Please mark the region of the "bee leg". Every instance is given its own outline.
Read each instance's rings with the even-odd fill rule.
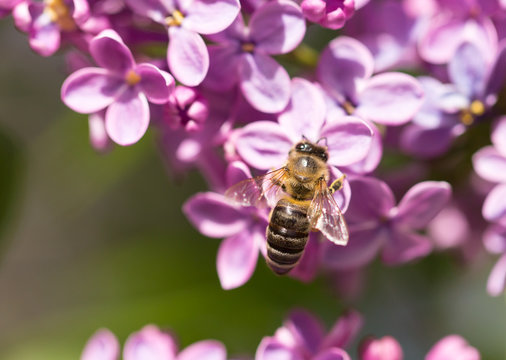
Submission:
[[[346,176],[344,173],[342,176],[337,179],[333,182],[332,183],[329,188],[332,194],[337,191],[341,190],[342,189],[344,180]]]

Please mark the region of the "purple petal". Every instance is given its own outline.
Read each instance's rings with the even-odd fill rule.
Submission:
[[[324,350],[323,352],[317,353],[319,354],[311,359],[313,360],[351,360],[350,356],[342,349],[335,348],[331,348],[331,349]]]
[[[209,237],[218,238],[229,237],[243,231],[247,228],[249,221],[246,215],[237,208],[228,203],[226,199],[220,194],[209,192],[204,193],[199,193],[190,198],[183,206],[183,212],[191,223],[195,227],[203,234]]]
[[[240,55],[236,46],[222,45],[210,45],[208,48],[210,60],[209,70],[205,79],[203,85],[214,90],[222,91],[230,89],[238,82],[238,74]]]
[[[383,152],[383,148],[382,135],[378,128],[371,122],[366,121],[373,132],[370,146],[369,151],[365,158],[347,167],[350,171],[356,174],[365,174],[373,172],[377,167],[381,160]],[[344,172],[347,172],[346,169],[343,169]]]
[[[386,336],[379,339],[372,338],[365,341],[362,345],[360,351],[360,360],[403,360],[403,353],[402,349],[400,345],[396,339],[390,336]]]
[[[59,49],[61,40],[61,36],[59,26],[55,23],[49,22],[42,24],[37,23],[42,21],[46,22],[42,18],[48,16],[45,14],[41,14],[38,18],[34,19],[35,23],[33,28],[29,36],[29,41],[31,48],[39,54],[43,56],[51,56]]]
[[[225,29],[232,23],[239,13],[240,5],[238,0],[200,0],[198,1],[193,1],[183,21],[182,26],[192,31],[203,34],[212,34],[217,33]]]
[[[393,72],[391,73],[385,73],[375,76],[365,83],[364,88],[360,91],[359,98],[360,103],[355,112],[370,120],[386,125],[400,125],[409,121],[421,107],[423,100],[424,92],[419,82],[411,76],[406,74]]]
[[[488,252],[496,254],[506,253],[506,226],[499,224],[491,224],[486,230],[483,235],[483,241],[484,245]]]
[[[491,135],[491,139],[494,146],[497,151],[506,159],[506,116],[502,116],[497,119]]]
[[[466,42],[458,47],[454,55],[448,65],[449,79],[455,84],[459,91],[466,95],[469,98],[475,98],[479,94],[483,93],[485,84],[485,77],[487,72],[488,66],[486,59],[482,55],[479,48],[470,42]]]
[[[321,349],[334,347],[341,348],[346,348],[353,342],[360,330],[363,324],[363,319],[361,314],[353,310],[351,310],[344,313],[336,322],[320,346]]]
[[[473,155],[472,161],[474,169],[478,175],[485,179],[489,181],[496,182],[506,182],[506,157],[502,156],[498,152],[493,146],[488,146],[481,149]]]
[[[243,285],[251,278],[256,266],[259,252],[258,243],[264,236],[263,232],[254,231],[254,229],[246,229],[238,233],[225,239],[220,245],[217,258],[217,268],[218,274],[222,288],[226,290],[234,289]]]
[[[292,143],[286,135],[284,130],[277,123],[265,121],[257,121],[247,125],[239,131],[236,141],[236,147],[239,154],[244,161],[250,165],[258,169],[266,170],[274,168],[280,168],[286,162]]]
[[[444,154],[449,149],[451,144],[455,137],[453,133],[453,127],[429,128],[422,127],[415,124],[410,124],[402,130],[400,141],[401,148],[408,153],[421,158],[432,158]]]
[[[290,102],[285,110],[278,116],[278,121],[288,134],[293,142],[297,142],[304,136],[315,143],[320,137],[321,128],[324,122],[326,108],[325,101],[320,89],[305,79],[299,78],[293,78],[291,86],[291,91]]]
[[[30,13],[30,6],[38,6],[41,8],[40,12],[42,12],[43,4],[41,3],[31,4],[25,1],[21,1],[20,3],[15,6],[12,10],[12,15],[14,22],[15,26],[21,31],[28,33],[30,29],[32,22],[32,17]],[[8,15],[10,11],[6,11],[6,15]]]
[[[502,294],[506,285],[506,254],[504,254],[495,265],[492,270],[489,276],[487,283],[487,292],[492,296],[498,296]]]
[[[73,10],[72,17],[76,22],[78,25],[82,24],[89,18],[90,14],[90,9],[87,0],[72,0],[73,5],[74,9]]]
[[[127,4],[134,12],[138,14],[149,18],[161,24],[165,24],[165,17],[175,10],[174,5],[171,1],[149,0],[137,1],[139,0],[124,0]]]
[[[294,269],[290,271],[289,275],[303,282],[309,283],[314,279],[317,274],[320,262],[319,240],[317,233],[310,233],[310,235],[302,256],[299,262]]]
[[[451,186],[447,182],[441,181],[437,182],[433,181],[425,181],[412,186],[404,196],[397,207],[398,211],[395,221],[399,224],[417,229],[423,228],[439,213],[449,200],[451,195]]]
[[[96,63],[102,67],[119,74],[124,75],[130,70],[134,68],[135,64],[131,51],[121,40],[120,36],[114,31],[109,29],[103,31],[90,42],[90,52]]]
[[[167,54],[167,60],[171,72],[177,80],[188,86],[197,86],[202,82],[208,72],[209,64],[209,55],[205,44],[202,38],[198,33],[179,27],[169,27],[169,44]]]
[[[228,186],[234,185],[239,182],[252,177],[251,173],[247,165],[240,161],[234,161],[229,164],[226,170],[226,182]]]
[[[113,76],[105,69],[97,68],[83,68],[73,73],[64,81],[61,91],[61,96],[62,100],[68,107],[77,112],[87,114],[97,112],[110,105],[120,94],[124,88],[124,84],[123,80]]]
[[[491,222],[502,222],[506,224],[506,184],[500,184],[493,188],[489,193],[486,198],[484,202],[482,211],[483,217],[487,220]]]
[[[226,349],[224,345],[220,342],[212,340],[205,340],[193,344],[189,346],[177,355],[177,360],[226,360]],[[162,360],[161,358],[158,360]]]
[[[160,104],[166,103],[169,99],[170,93],[174,90],[175,84],[174,80],[170,74],[163,72],[155,66],[147,63],[139,64],[135,69],[135,72],[142,78],[138,85],[151,103]]]
[[[425,236],[396,229],[390,232],[389,240],[385,245],[382,252],[381,257],[384,263],[388,265],[397,265],[405,263],[427,255],[429,254],[432,248],[431,240]]]
[[[480,360],[481,358],[480,354],[475,348],[468,344],[466,340],[459,335],[448,335],[436,343],[430,350],[424,360],[455,360],[459,359],[466,360]]]
[[[369,78],[372,74],[374,66],[374,61],[372,56],[368,49],[360,42],[352,38],[343,36],[339,36],[329,44],[322,53],[318,67],[318,79],[335,98],[341,103],[347,100],[355,103],[356,99],[357,88],[364,80]]]
[[[267,55],[259,53],[253,54],[244,54],[241,58],[239,70],[241,91],[248,101],[255,109],[268,113],[273,113],[281,111],[287,106],[290,96],[290,78],[285,69],[274,60]]]
[[[465,23],[461,21],[461,19],[444,22],[435,17],[427,27],[427,32],[423,34],[418,45],[418,49],[421,57],[425,60],[432,63],[439,64],[447,63],[452,57],[456,49],[459,45],[465,28]]]
[[[143,94],[138,92],[134,89],[129,89],[122,94],[118,99],[109,106],[106,112],[106,122],[105,122],[107,133],[112,140],[118,144],[124,146],[131,145],[140,140],[147,130],[150,118],[149,106],[146,98]]]
[[[488,75],[488,80],[486,86],[485,95],[496,94],[500,92],[504,85],[506,80],[506,40],[503,39],[499,44],[494,64],[493,64]]]
[[[277,1],[267,2],[253,13],[249,24],[251,39],[258,50],[271,54],[282,54],[290,52],[297,47],[304,37],[306,28],[305,23],[305,19],[299,6],[292,1],[278,0]]]
[[[105,127],[105,110],[100,112],[91,114],[88,119],[89,129],[90,142],[92,146],[95,150],[103,152],[110,148],[111,142],[107,134]]]
[[[336,166],[347,166],[362,160],[368,154],[371,145],[373,132],[366,122],[357,117],[351,116],[347,116],[337,119],[329,119],[322,130],[321,136],[327,139],[329,157],[328,164]]]
[[[171,360],[175,359],[176,351],[177,347],[173,338],[168,334],[163,332],[157,327],[153,325],[147,325],[137,332],[130,335],[125,344],[123,352],[123,356],[124,360],[153,360],[162,359]]]
[[[443,250],[460,247],[468,238],[471,231],[470,225],[464,213],[457,206],[449,205],[442,210],[428,225],[428,234],[433,240],[438,249]]]
[[[298,347],[302,347],[305,352],[312,354],[316,353],[323,338],[324,334],[324,329],[322,324],[310,313],[302,309],[298,309],[291,312],[288,318],[284,323],[284,325],[291,333]]]
[[[304,360],[303,356],[298,353],[295,349],[292,349],[283,344],[279,342],[275,339],[270,337],[265,337],[261,342],[259,346],[256,351],[255,360]]]
[[[381,219],[387,216],[395,204],[394,196],[387,184],[373,177],[352,177],[350,180],[351,191],[353,195],[346,215],[347,221],[351,223],[358,223]]]
[[[381,236],[381,230],[376,224],[372,224],[368,227],[361,229],[362,224],[349,225],[350,239],[348,243],[345,247],[336,245],[328,241],[322,244],[323,248],[323,261],[327,267],[336,270],[345,270],[361,268],[375,259],[385,240]]]
[[[119,342],[113,333],[106,329],[101,329],[96,332],[88,341],[81,355],[81,360],[116,360],[119,358],[120,348]]]

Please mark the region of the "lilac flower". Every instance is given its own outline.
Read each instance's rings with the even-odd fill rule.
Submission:
[[[231,289],[241,286],[249,280],[253,273],[256,266],[259,251],[265,252],[265,231],[268,223],[266,210],[253,207],[244,207],[232,205],[222,194],[210,192],[196,194],[183,205],[183,211],[192,224],[203,234],[213,238],[225,238],[218,251],[217,260],[217,268],[221,286],[225,289]],[[249,170],[242,162],[232,162],[227,169],[227,182],[229,186],[251,177]]]
[[[439,212],[449,200],[451,192],[450,184],[443,182],[426,181],[417,184],[410,189],[396,207],[393,194],[387,184],[374,178],[360,177],[355,177],[350,180],[351,190],[354,195],[346,216],[350,232],[350,243],[345,247],[340,247],[325,245],[323,261],[331,268],[344,270],[358,268],[363,266],[373,260],[380,251],[383,262],[389,265],[395,265],[404,263],[426,255],[430,252],[432,247],[430,239],[416,232],[425,227]]]
[[[343,348],[347,347],[357,334],[362,325],[362,319],[360,314],[354,311],[350,311],[338,319],[328,334],[325,335],[324,328],[320,321],[304,310],[294,310],[285,321],[282,327],[277,330],[274,336],[270,337],[264,337],[257,349],[255,360],[278,360],[282,359],[291,360],[352,360]]]
[[[403,360],[403,352],[401,347],[395,338],[389,336],[385,336],[379,339],[369,338],[363,341],[360,348],[360,360]]]
[[[301,4],[301,8],[304,15],[307,19],[313,22],[318,23],[322,26],[331,29],[339,29],[343,27],[345,23],[353,14],[355,10],[355,5],[354,0],[331,0],[327,1],[323,0],[303,0]]]
[[[264,121],[257,121],[247,125],[238,131],[237,136],[232,140],[237,151],[241,158],[250,165],[258,169],[264,170],[282,167],[286,161],[289,150],[304,137],[313,142],[317,142],[321,138],[326,138],[329,156],[328,162],[329,170],[334,178],[340,177],[343,173],[336,167],[353,165],[362,159],[368,154],[371,143],[372,132],[369,126],[361,119],[353,116],[328,117],[325,122],[325,104],[321,93],[318,88],[303,79],[295,78],[292,82],[292,89],[291,102],[282,114],[278,117],[278,122]],[[348,185],[346,180],[342,191],[335,193],[336,200],[341,207],[342,212],[346,210],[350,194]]]
[[[219,32],[228,27],[238,15],[240,9],[239,0],[158,0],[148,1],[126,0],[127,4],[137,13],[165,26],[168,30],[169,42],[167,53],[167,61],[171,72],[177,80],[188,86],[195,86],[201,83],[207,73],[209,65],[209,56],[206,46],[200,34],[211,34]]]
[[[207,101],[196,89],[182,86],[178,86],[171,95],[168,102],[164,105],[164,119],[170,127],[174,129],[180,127],[184,127],[186,131],[192,131],[199,130],[209,114],[209,106]]]
[[[79,113],[90,114],[106,109],[105,120],[105,127],[108,135],[112,140],[121,145],[130,145],[138,141],[145,133],[149,125],[150,115],[148,100],[153,103],[160,104],[167,102],[174,85],[174,80],[169,74],[148,63],[136,64],[130,51],[117,34],[111,30],[105,30],[94,38],[90,44],[90,51],[95,61],[101,68],[89,67],[78,70],[69,76],[62,85],[61,98],[68,107]]]
[[[153,325],[147,325],[137,332],[130,335],[125,344],[123,352],[123,360],[143,360],[147,359],[160,360],[226,360],[226,350],[222,343],[214,340],[205,340],[193,344],[178,353],[178,350],[175,339],[168,333],[162,331],[157,327]],[[115,336],[109,330],[100,330],[89,340],[81,356],[81,360],[117,360],[119,357],[119,344]]]
[[[401,137],[401,147],[408,152],[423,157],[431,157],[439,155],[447,151],[453,140],[486,114],[497,101],[498,94],[506,79],[506,40],[499,45],[498,52],[493,60],[489,62],[474,43],[464,43],[457,49],[454,57],[448,65],[448,74],[452,84],[443,84],[437,80],[429,77],[423,77],[419,79],[427,95],[426,100],[418,114],[413,119],[413,124],[406,127]]]
[[[418,45],[419,54],[426,61],[436,64],[442,64],[446,63],[455,57],[455,52],[462,43],[467,42],[472,42],[476,44],[484,54],[492,54],[496,51],[497,37],[497,33],[493,24],[489,16],[499,10],[497,1],[470,0],[465,2],[457,1],[438,1],[438,5],[424,30],[420,35]]]
[[[425,360],[480,360],[481,358],[479,353],[477,349],[469,345],[465,339],[458,335],[448,335],[436,343],[431,349],[425,358]]]
[[[96,332],[88,341],[81,355],[81,360],[118,360],[120,353],[120,347],[119,343],[117,339],[113,333],[106,329],[101,329]]]
[[[82,41],[78,32],[79,26],[85,23],[89,16],[89,9],[87,0],[46,0],[42,2],[38,2],[30,0],[26,0],[18,4],[13,13],[16,24],[21,30],[28,33],[31,48],[42,56],[49,56],[55,53],[59,49],[63,37],[72,38],[75,43]]]
[[[205,340],[193,344],[178,353],[176,342],[172,336],[159,330],[155,325],[147,325],[137,333],[133,333],[126,341],[124,348],[123,356],[124,360],[162,359],[173,360],[226,360],[226,349],[220,342],[212,340]]]
[[[347,23],[345,30],[346,34],[362,42],[371,52],[374,58],[374,68],[375,72],[384,71],[388,69],[418,65],[419,59],[416,50],[416,43],[419,32],[424,22],[424,17],[416,17],[405,11],[406,4],[393,0],[373,2],[356,14],[354,16],[352,20]]]
[[[269,113],[279,112],[285,108],[288,102],[290,94],[290,79],[287,71],[269,56],[272,55],[284,54],[293,50],[302,40],[305,33],[305,22],[300,8],[295,3],[285,0],[277,0],[266,3],[257,9],[250,18],[248,28],[244,24],[244,20],[240,15],[227,30],[210,37],[219,44],[209,46],[210,60],[210,69],[204,85],[216,90],[224,91],[231,88],[238,83],[242,92],[251,105],[258,110]]]
[[[422,104],[423,96],[423,89],[415,78],[409,75],[397,72],[385,73],[373,76],[374,62],[372,55],[366,47],[358,41],[352,38],[341,36],[332,41],[322,53],[318,67],[318,79],[336,103],[343,114],[355,115],[371,121],[386,125],[400,125],[409,121],[416,113]]]

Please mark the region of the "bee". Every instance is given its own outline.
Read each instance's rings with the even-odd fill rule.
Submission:
[[[340,209],[332,195],[336,191],[340,190],[343,185],[344,175],[328,186],[329,174],[327,164],[328,156],[327,147],[318,145],[320,139],[316,144],[304,139],[289,151],[286,164],[279,169],[269,172],[264,175],[242,181],[232,186],[225,192],[225,196],[233,203],[245,206],[262,206],[262,201],[275,199],[275,204],[269,216],[269,224],[266,231],[267,245],[267,264],[279,276],[287,273],[296,266],[303,254],[309,235],[310,231],[320,231],[331,241],[339,245],[346,245],[349,238],[348,229]]]

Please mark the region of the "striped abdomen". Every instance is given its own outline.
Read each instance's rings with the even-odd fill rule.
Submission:
[[[267,263],[275,273],[280,275],[285,274],[291,270],[298,262],[302,255],[308,239],[309,229],[309,221],[307,217],[307,211],[310,201],[300,202],[295,202],[287,198],[280,199],[272,211],[268,228],[267,229]]]

